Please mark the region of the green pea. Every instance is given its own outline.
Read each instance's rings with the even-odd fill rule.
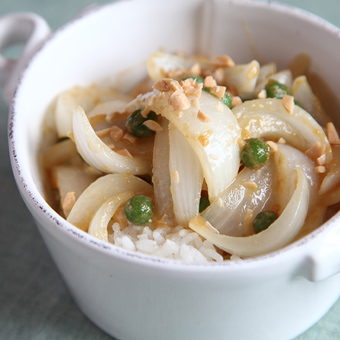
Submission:
[[[147,223],[151,219],[153,215],[153,206],[151,198],[145,195],[137,194],[127,201],[124,210],[125,215],[128,220],[132,223],[139,225],[143,225]]]
[[[200,213],[207,208],[210,204],[210,202],[208,196],[201,196],[199,204],[199,211]]]
[[[246,141],[245,147],[241,150],[241,159],[244,165],[245,166],[252,169],[259,167],[268,161],[270,154],[270,149],[269,145],[265,143],[265,142],[258,138],[251,138]]]
[[[204,81],[203,77],[199,76],[190,76],[185,78],[184,79],[184,80],[188,79],[192,79],[196,80],[196,83],[202,83],[203,85]]]
[[[147,137],[152,136],[156,132],[151,130],[143,124],[144,122],[148,120],[152,120],[157,121],[157,116],[155,112],[154,111],[150,111],[146,119],[141,114],[141,110],[137,110],[133,112],[132,112],[128,118],[127,117],[126,126],[128,131],[135,136],[140,137]]]
[[[285,85],[273,80],[270,80],[267,84],[265,88],[266,89],[267,97],[282,99],[284,95],[292,95],[292,94],[289,88]]]
[[[253,224],[254,230],[256,234],[268,228],[278,217],[278,216],[275,212],[269,211],[262,211],[264,212],[260,212],[255,218],[253,222]]]

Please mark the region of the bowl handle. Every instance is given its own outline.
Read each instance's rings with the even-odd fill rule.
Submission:
[[[340,273],[340,212],[333,218],[337,218],[337,224],[333,228],[329,228],[329,230],[323,230],[323,232],[316,237],[317,238],[310,243],[310,247],[309,254],[307,257],[308,268],[306,277],[310,280],[314,282],[323,280]]]
[[[29,59],[40,45],[50,33],[51,31],[46,21],[39,16],[35,14],[27,12],[21,13],[11,13],[6,15],[0,16],[0,85],[3,89],[3,97],[6,104],[9,105],[13,96],[22,71]],[[23,43],[24,46],[20,56],[18,59],[12,59],[4,57],[1,53],[4,49],[19,43]]]

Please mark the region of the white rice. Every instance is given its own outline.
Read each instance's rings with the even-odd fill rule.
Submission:
[[[130,225],[122,230],[117,222],[112,225],[113,234],[109,234],[109,241],[117,246],[127,250],[163,258],[178,260],[182,260],[188,262],[223,262],[223,257],[216,250],[213,244],[207,240],[203,241],[197,233],[179,226],[175,228],[164,227],[153,230],[146,226],[145,227]]]

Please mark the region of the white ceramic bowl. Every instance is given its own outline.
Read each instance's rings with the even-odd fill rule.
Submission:
[[[340,213],[307,237],[277,252],[264,256],[239,262],[227,262],[220,264],[190,264],[152,258],[123,250],[99,241],[69,224],[49,207],[43,196],[43,185],[36,157],[42,130],[41,126],[47,107],[59,92],[74,85],[109,82],[123,87],[133,87],[145,74],[144,62],[152,52],[162,47],[169,51],[180,50],[187,54],[202,52],[214,54],[228,53],[237,62],[245,62],[255,58],[262,62],[276,61],[281,68],[300,52],[307,53],[312,57],[312,70],[323,76],[331,88],[340,89],[340,78],[337,73],[340,66],[340,31],[321,19],[300,10],[272,3],[248,1],[211,1],[197,0],[147,1],[141,0],[115,3],[91,9],[51,35],[45,23],[37,16],[26,14],[13,14],[0,19],[0,45],[19,40],[30,40],[21,58],[16,64],[0,58],[1,79],[6,81],[4,95],[11,106],[9,133],[10,151],[14,174],[20,191],[57,266],[79,308],[102,329],[118,339],[125,340],[252,339],[291,339],[303,332],[321,318],[340,296]],[[339,127],[340,117],[337,109],[332,117]],[[48,36],[31,58],[33,50]],[[335,102],[339,104],[340,96],[338,92]]]

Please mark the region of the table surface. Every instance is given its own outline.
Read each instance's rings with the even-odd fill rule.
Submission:
[[[103,340],[112,339],[93,324],[84,316],[73,302],[39,234],[27,209],[21,199],[13,179],[8,155],[7,132],[8,109],[0,96],[0,242],[0,339],[14,340],[47,340],[62,339]],[[0,15],[17,11],[28,11],[37,13],[46,19],[52,29],[55,30],[88,6],[92,5],[94,0],[84,0],[80,1],[60,0],[56,1],[48,0],[0,0]],[[296,339],[300,340],[312,340],[317,339],[338,340],[340,336],[340,299],[332,308],[319,322],[306,332]],[[340,0],[285,0],[280,2],[290,4],[310,11],[326,19],[340,28]],[[107,1],[97,0],[98,5]]]

